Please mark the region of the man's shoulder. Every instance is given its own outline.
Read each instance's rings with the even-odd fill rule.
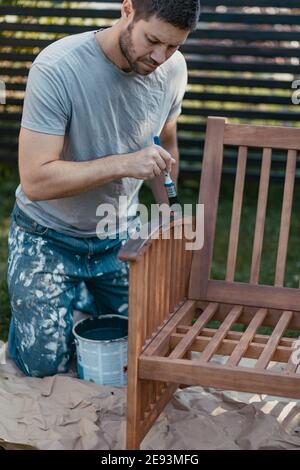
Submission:
[[[33,63],[40,66],[53,67],[62,65],[68,61],[71,57],[71,53],[79,50],[90,38],[91,32],[86,32],[78,34],[70,35],[63,38],[57,40],[52,43],[40,52]]]
[[[186,82],[187,78],[187,66],[186,61],[184,55],[180,51],[176,51],[168,61],[163,65],[166,65],[165,72],[165,77],[170,85],[174,84],[175,88],[180,84]]]
[[[188,72],[185,58],[180,51],[176,51],[169,60],[165,63],[166,67],[164,72],[165,76],[164,78],[168,81],[169,86],[167,87],[170,89],[177,89],[186,84]]]
[[[170,71],[174,73],[181,73],[187,70],[187,66],[185,58],[183,54],[178,50],[177,50],[167,62]]]

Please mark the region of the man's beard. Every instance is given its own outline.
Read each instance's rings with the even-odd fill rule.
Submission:
[[[122,69],[126,72],[130,72],[133,71],[138,74],[143,75],[147,75],[152,72],[147,72],[140,67],[138,59],[134,58],[134,54],[135,52],[133,44],[132,37],[133,24],[132,23],[128,26],[127,30],[121,33],[119,40],[119,46],[121,51],[125,57],[128,62],[129,66],[128,68]]]

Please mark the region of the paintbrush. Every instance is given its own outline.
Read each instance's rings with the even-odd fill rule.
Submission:
[[[167,170],[163,170],[165,182],[164,180],[164,185],[166,189],[169,201],[169,205],[171,206],[174,204],[179,204],[179,202],[178,198],[175,184],[172,179],[169,172]],[[155,135],[154,140],[155,145],[157,145],[161,146],[160,136],[156,136]]]

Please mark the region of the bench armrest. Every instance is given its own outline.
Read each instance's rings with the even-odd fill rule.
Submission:
[[[164,233],[169,231],[177,227],[185,225],[194,225],[194,217],[184,217],[175,214],[175,215],[170,217],[170,221],[166,222],[167,223],[157,221],[153,223],[148,223],[142,226],[141,230],[143,234],[147,234],[147,237],[140,238],[136,239],[129,239],[120,250],[118,256],[120,260],[125,261],[135,261],[147,251],[154,241],[162,237]]]

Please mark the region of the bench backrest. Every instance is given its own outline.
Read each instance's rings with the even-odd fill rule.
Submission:
[[[228,124],[224,118],[212,118],[208,120],[200,186],[199,203],[204,205],[205,218],[204,237],[204,247],[200,250],[194,252],[190,279],[189,294],[190,299],[206,300],[247,305],[300,311],[300,290],[296,288],[284,287],[287,255],[292,211],[294,196],[294,188],[297,159],[297,152],[300,148],[300,129],[284,127],[261,126]],[[272,153],[276,148],[285,151],[286,156],[285,179],[281,212],[274,285],[263,285],[259,284],[267,207],[268,199]],[[220,187],[224,152],[226,146],[237,147],[238,152],[230,231],[227,257],[226,274],[224,280],[214,280],[210,278],[214,244]],[[257,206],[249,281],[245,282],[236,282],[235,278],[238,248],[240,240],[240,229],[244,189],[247,172],[247,157],[249,148],[261,149],[262,157]],[[294,254],[299,257],[299,252]]]

